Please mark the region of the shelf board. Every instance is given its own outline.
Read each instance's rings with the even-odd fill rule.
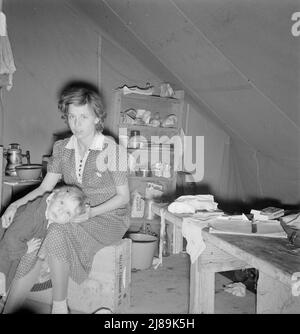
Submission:
[[[180,103],[181,101],[181,99],[179,99],[171,97],[162,97],[158,95],[147,95],[132,93],[128,94],[120,94],[121,98],[129,99],[148,100],[155,100],[164,101],[172,103]]]
[[[173,142],[172,144],[161,143],[158,145],[150,145],[142,147],[137,148],[127,147],[128,152],[129,151],[144,150],[146,151],[151,150],[163,150],[174,151],[174,146]]]
[[[128,124],[124,123],[119,123],[118,126],[120,128],[124,127],[125,128],[129,128],[133,130],[143,130],[154,131],[171,132],[179,132],[179,130],[178,128],[168,127],[153,127],[145,125]]]

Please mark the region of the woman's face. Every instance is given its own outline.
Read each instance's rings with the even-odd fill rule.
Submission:
[[[72,132],[78,139],[82,139],[89,136],[94,135],[96,129],[95,125],[98,123],[99,119],[95,114],[93,110],[87,105],[78,106],[71,104],[68,111],[68,121],[70,128]]]

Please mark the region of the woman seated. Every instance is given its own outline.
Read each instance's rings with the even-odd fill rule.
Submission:
[[[47,173],[40,186],[22,198],[12,203],[7,209],[2,217],[2,221],[8,225],[12,221],[18,207],[53,189],[61,178],[66,185],[75,185],[81,188],[88,200],[89,205],[84,213],[75,220],[76,224],[50,224],[47,234],[39,250],[24,255],[21,260],[10,289],[3,313],[9,313],[16,312],[23,304],[40,273],[42,263],[45,259],[50,267],[53,297],[52,313],[68,313],[67,296],[69,278],[79,284],[87,278],[91,269],[94,255],[102,248],[110,245],[122,239],[129,226],[128,208],[129,196],[129,189],[127,177],[127,157],[126,150],[120,146],[111,138],[102,134],[106,114],[99,94],[96,89],[86,85],[70,85],[63,90],[58,103],[58,108],[73,134],[70,138],[59,140],[54,144],[52,157],[48,164]]]

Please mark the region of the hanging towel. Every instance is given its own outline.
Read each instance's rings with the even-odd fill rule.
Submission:
[[[6,294],[6,278],[4,274],[5,273],[0,272],[0,296],[5,296]]]
[[[202,252],[205,250],[206,246],[203,240],[202,235],[202,228],[207,227],[208,223],[197,220],[190,217],[185,217],[187,218],[183,218],[182,229],[182,233],[183,237],[185,237],[187,241],[187,245],[186,250],[187,252],[190,256],[191,263],[194,263]]]
[[[15,66],[11,47],[7,32],[6,19],[6,15],[2,12],[0,12],[0,74],[8,74],[9,79],[9,83],[6,88],[9,90],[12,88],[13,80],[13,74],[16,70]]]
[[[157,269],[161,264],[162,266],[162,259],[163,245],[163,241],[165,234],[165,209],[161,208],[160,210],[161,222],[159,243],[159,256],[160,257],[156,258],[154,256],[152,265],[154,269]]]

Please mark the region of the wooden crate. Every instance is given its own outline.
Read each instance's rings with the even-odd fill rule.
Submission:
[[[88,278],[80,285],[76,284],[72,279],[69,280],[68,295],[68,304],[71,310],[83,313],[93,313],[98,309],[102,307],[110,308],[115,313],[121,313],[125,311],[130,304],[131,282],[131,240],[126,238],[114,245],[103,248],[95,255],[93,262],[92,269]],[[52,304],[52,288],[41,291],[31,291],[29,299],[48,304]]]

